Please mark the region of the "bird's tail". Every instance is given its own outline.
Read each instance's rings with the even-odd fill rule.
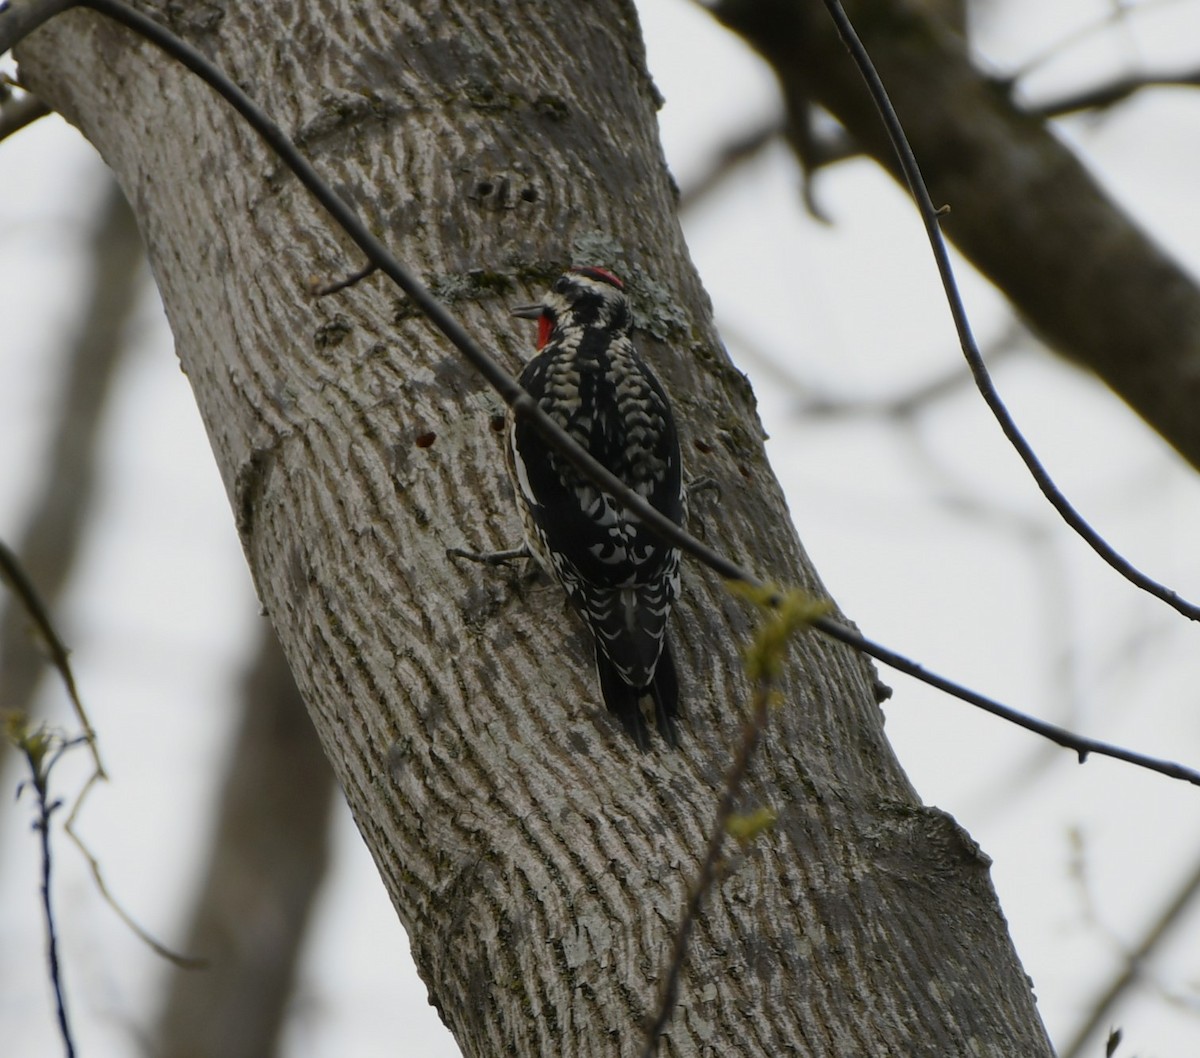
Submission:
[[[650,687],[650,693],[655,704],[656,724],[660,735],[671,749],[678,747],[678,734],[675,719],[678,715],[678,682],[673,658],[668,641],[664,639],[663,648]]]
[[[643,709],[643,699],[650,698],[654,705],[654,725],[660,735],[671,749],[678,746],[678,734],[675,719],[678,715],[678,681],[669,643],[664,640],[661,653],[648,685],[639,688],[627,683],[602,649],[596,648],[596,663],[600,685],[607,709],[618,718],[623,727],[643,753],[650,749],[649,727],[646,713]]]

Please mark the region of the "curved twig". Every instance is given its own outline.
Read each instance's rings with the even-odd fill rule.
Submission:
[[[934,207],[917,161],[881,79],[839,0],[824,0],[840,36],[863,77],[885,127],[926,230],[963,352],[981,395],[1043,494],[1068,525],[1111,567],[1131,583],[1163,601],[1190,620],[1200,620],[1200,606],[1185,600],[1174,591],[1140,571],[1121,555],[1089,524],[1060,491],[1019,429],[991,380],[970,326],[941,231],[939,218],[945,211]]]
[[[83,737],[87,744],[93,761],[95,779],[108,779],[101,759],[97,739],[81,699],[70,663],[68,650],[58,635],[48,611],[18,558],[4,542],[0,540],[0,582],[7,584],[34,625],[50,657],[51,664],[59,674],[77,718],[83,729]]]

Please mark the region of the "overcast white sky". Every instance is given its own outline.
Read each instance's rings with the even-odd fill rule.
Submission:
[[[819,176],[816,192],[833,225],[814,224],[800,209],[795,163],[773,148],[686,220],[687,236],[735,358],[756,383],[773,459],[804,543],[840,604],[868,634],[1010,704],[1105,739],[1200,766],[1200,658],[1194,628],[1118,580],[1056,521],[970,388],[934,406],[907,433],[869,419],[809,422],[763,358],[822,392],[854,398],[904,391],[962,362],[916,213],[892,183],[867,162],[852,162]],[[102,492],[86,556],[61,621],[115,781],[92,798],[84,824],[120,897],[157,933],[178,942],[207,822],[209,776],[220,769],[256,608],[216,470],[149,286],[104,443]],[[1100,759],[1080,768],[1068,754],[885,672],[896,693],[886,708],[890,737],[923,798],[955,815],[994,859],[993,879],[1052,1036],[1062,1043],[1144,925],[1200,854],[1200,791]],[[88,226],[101,188],[101,163],[73,131],[49,118],[0,148],[0,539],[13,539],[42,458],[61,342],[75,319]],[[1092,380],[1031,348],[997,370],[997,384],[1058,482],[1119,549],[1185,595],[1200,598],[1200,481],[1119,402]],[[308,955],[288,1056],[458,1055],[407,959],[407,944],[361,842],[342,811],[336,868]],[[779,107],[772,81],[759,62],[687,0],[640,0],[652,71],[668,100],[661,117],[667,156],[684,187],[722,144]],[[1200,213],[1195,194],[1200,148],[1200,92],[1149,92],[1102,120],[1073,120],[1062,129],[1115,195],[1194,271],[1200,266]],[[160,966],[99,902],[74,851],[60,842],[56,885],[74,1026],[88,1058],[131,1055],[151,1022]],[[37,862],[24,801],[0,848],[0,1014],[5,1054],[38,1056],[58,1053],[36,904]],[[1142,3],[1121,25],[1076,41],[1026,82],[1035,98],[1126,71],[1200,67],[1200,2]],[[1128,1055],[1200,1054],[1200,916],[1192,915],[1120,1017]],[[1009,70],[1112,12],[1106,0],[994,0],[977,23],[976,45],[997,69]],[[997,295],[965,269],[960,274],[974,326],[985,346],[1005,325]],[[1082,833],[1088,894],[1100,924],[1089,920],[1072,865],[1072,832]],[[50,715],[68,720],[54,688]]]

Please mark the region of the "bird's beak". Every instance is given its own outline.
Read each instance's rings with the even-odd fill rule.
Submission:
[[[514,317],[535,320],[539,319],[545,314],[545,308],[541,303],[514,307],[509,313]]]

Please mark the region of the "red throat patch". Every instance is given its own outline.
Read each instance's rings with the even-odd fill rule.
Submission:
[[[549,340],[553,330],[553,321],[549,313],[543,313],[538,319],[538,326],[537,349],[540,350],[546,345]]]

